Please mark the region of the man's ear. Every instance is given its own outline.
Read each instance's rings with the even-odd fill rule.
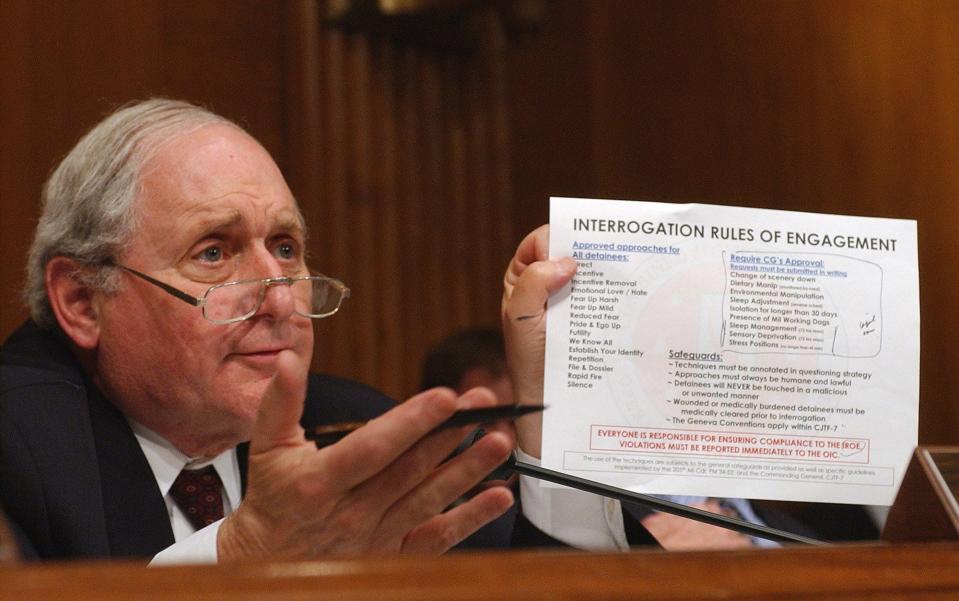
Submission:
[[[66,257],[55,257],[48,262],[45,269],[45,283],[51,308],[62,330],[79,347],[88,351],[97,347],[100,330],[98,304],[95,297],[98,292],[84,283],[81,273],[83,266],[76,261]]]

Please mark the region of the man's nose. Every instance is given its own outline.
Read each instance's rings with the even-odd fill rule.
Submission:
[[[281,281],[269,281],[265,283],[265,287],[261,304],[255,315],[260,316],[269,317],[278,320],[287,319],[293,314],[295,307],[293,291],[289,283]]]
[[[289,283],[278,281],[267,281],[261,293],[262,299],[255,316],[266,316],[276,319],[285,319],[290,317],[295,309],[293,292]],[[285,275],[280,264],[268,249],[263,248],[255,256],[255,263],[256,273],[261,274],[265,278],[281,278]]]

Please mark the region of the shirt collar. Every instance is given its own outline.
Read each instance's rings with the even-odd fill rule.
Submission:
[[[188,466],[191,469],[198,469],[213,464],[222,482],[230,508],[236,509],[241,499],[241,488],[238,463],[235,446],[213,458],[192,458],[184,454],[165,438],[130,418],[129,423],[155,477],[161,494],[165,498],[181,470]]]

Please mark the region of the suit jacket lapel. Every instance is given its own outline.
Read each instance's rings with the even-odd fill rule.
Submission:
[[[175,542],[165,503],[150,467],[127,421],[118,409],[103,397],[92,383],[87,383],[90,390],[90,408],[102,487],[103,504],[111,555],[151,557]]]

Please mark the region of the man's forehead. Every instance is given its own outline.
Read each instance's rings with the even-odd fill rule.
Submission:
[[[140,204],[145,214],[151,218],[143,224],[151,227],[153,236],[171,236],[182,242],[181,236],[195,237],[221,229],[248,229],[265,235],[280,230],[305,233],[305,224],[294,199],[275,163],[262,146],[246,133],[234,127],[214,124],[176,136],[156,152],[141,174]]]

